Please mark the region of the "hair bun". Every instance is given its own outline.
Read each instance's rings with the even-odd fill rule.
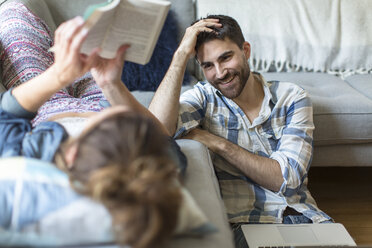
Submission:
[[[160,158],[152,156],[144,156],[136,159],[127,166],[122,166],[113,164],[102,168],[94,172],[90,178],[89,189],[93,198],[102,202],[109,207],[115,207],[115,205],[130,204],[155,204],[164,201],[170,190],[175,189],[177,180],[175,180],[177,172],[176,168],[173,163],[166,158]],[[174,187],[169,185],[174,184]]]
[[[144,156],[136,159],[126,166],[113,164],[104,167],[94,172],[91,176],[88,184],[89,188],[89,193],[94,199],[103,203],[108,209],[113,217],[113,223],[120,228],[116,231],[118,243],[128,244],[134,247],[153,247],[157,244],[163,243],[172,234],[176,227],[178,213],[182,199],[181,190],[178,183],[176,166],[169,159],[160,157]],[[138,233],[143,233],[139,237]],[[124,231],[125,235],[121,235]]]

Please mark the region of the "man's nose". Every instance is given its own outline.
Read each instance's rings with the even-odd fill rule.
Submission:
[[[219,65],[217,65],[215,66],[216,70],[216,78],[219,79],[223,79],[226,75],[227,74],[227,70],[225,70],[225,68]]]

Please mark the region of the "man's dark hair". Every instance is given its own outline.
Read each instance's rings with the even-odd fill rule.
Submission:
[[[217,39],[222,40],[227,38],[234,42],[239,48],[242,48],[245,41],[243,34],[239,25],[236,20],[229,16],[223,15],[208,15],[207,17],[197,20],[210,19],[219,19],[219,23],[221,23],[223,27],[209,27],[216,32],[202,32],[198,34],[195,49],[196,53],[201,45],[206,42]]]

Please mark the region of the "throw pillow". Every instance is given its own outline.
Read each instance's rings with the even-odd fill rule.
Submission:
[[[149,62],[145,66],[130,62],[125,62],[121,78],[130,91],[138,90],[143,91],[155,91],[159,85],[168,69],[174,53],[178,46],[177,36],[178,32],[175,17],[173,11],[170,10],[165,21],[163,28],[160,34],[152,56]],[[185,73],[183,84],[185,85],[190,83],[190,74]]]

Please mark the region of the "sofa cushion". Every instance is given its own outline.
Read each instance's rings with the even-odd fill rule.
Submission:
[[[367,144],[356,144],[334,145],[316,146],[314,149],[314,154],[311,166],[321,167],[330,167],[335,166],[340,167],[367,166],[371,166],[371,158],[372,142]]]
[[[353,88],[370,99],[372,100],[372,74],[362,74],[360,75],[353,75],[346,78],[345,79],[346,82]]]
[[[309,92],[311,98],[313,103],[315,131],[314,132],[314,145],[321,145],[344,144],[363,143],[367,143],[372,142],[372,106],[372,99],[351,86],[347,82],[342,80],[338,77],[322,73],[262,73],[266,80],[274,80],[294,82]],[[365,79],[362,84],[365,85],[369,79]]]
[[[155,93],[156,92],[150,91],[140,91],[136,90],[131,92],[134,97],[143,105],[147,108],[148,108]],[[186,91],[194,87],[191,85],[185,85],[181,87],[181,94]]]

